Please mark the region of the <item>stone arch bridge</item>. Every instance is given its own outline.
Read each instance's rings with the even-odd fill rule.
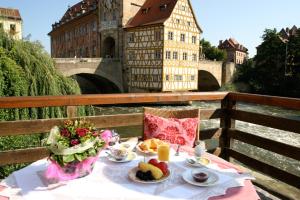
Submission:
[[[75,78],[79,84],[81,88],[83,94],[100,93],[120,93],[124,92],[123,80],[122,73],[122,67],[121,63],[119,59],[105,58],[54,58],[55,63],[55,67],[65,76],[71,76]]]
[[[65,76],[73,76],[78,82],[81,88],[83,94],[100,93],[121,93],[126,90],[126,86],[124,86],[123,77],[122,65],[119,59],[109,58],[54,58],[55,63],[55,67]],[[213,91],[218,89],[226,83],[230,81],[235,70],[235,66],[234,63],[225,63],[213,61],[199,61],[198,66],[198,91]]]
[[[213,91],[217,90],[222,86],[227,83],[230,82],[236,69],[236,66],[233,62],[225,63],[217,61],[201,60],[200,62],[199,60],[198,71],[198,90],[201,91]]]

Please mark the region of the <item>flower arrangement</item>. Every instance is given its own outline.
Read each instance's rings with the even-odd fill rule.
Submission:
[[[46,141],[46,147],[50,150],[50,154],[49,158],[52,163],[51,163],[46,172],[46,176],[49,178],[57,178],[60,180],[67,180],[72,179],[86,175],[91,172],[94,162],[97,160],[100,150],[104,147],[105,143],[101,138],[99,131],[89,122],[83,119],[79,120],[68,120],[64,121],[63,125],[59,127],[57,126],[51,129],[49,136]]]

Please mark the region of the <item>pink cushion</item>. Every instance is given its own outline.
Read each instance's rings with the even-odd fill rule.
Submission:
[[[144,120],[144,139],[155,138],[156,138],[167,141],[173,144],[177,144],[186,145],[193,147],[197,132],[198,120],[198,118],[186,118],[182,119],[172,118],[165,118],[145,113]]]

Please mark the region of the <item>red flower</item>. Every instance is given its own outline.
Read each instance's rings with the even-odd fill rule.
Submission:
[[[88,129],[84,128],[78,128],[76,129],[76,133],[79,137],[83,137],[86,136],[87,132],[88,134]]]
[[[70,143],[71,143],[72,146],[78,145],[80,143],[78,139],[72,139]]]
[[[71,135],[71,134],[67,128],[63,128],[60,133],[62,136],[69,138]]]

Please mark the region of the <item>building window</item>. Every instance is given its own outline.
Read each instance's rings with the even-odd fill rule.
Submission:
[[[12,32],[16,32],[16,25],[14,24],[10,24],[10,31]]]
[[[197,54],[193,54],[192,57],[193,61],[197,61]]]
[[[187,60],[187,53],[185,51],[183,54],[183,59],[182,57],[183,60]]]
[[[196,36],[192,36],[192,43],[195,44],[196,44],[196,38],[197,40]]]
[[[180,22],[180,20],[178,19],[176,19],[176,23],[179,24]]]
[[[162,4],[164,5],[160,5],[160,9],[161,11],[165,11],[166,10],[168,5],[166,4]]]
[[[166,81],[169,81],[169,75],[166,75]]]
[[[133,74],[133,81],[137,81],[138,80],[138,76],[135,74]]]
[[[173,40],[173,32],[168,32],[168,40]]]
[[[113,12],[113,20],[116,20],[117,19],[116,14],[117,13]]]
[[[155,41],[160,41],[161,39],[161,32],[159,31],[155,31],[154,38]]]
[[[134,51],[130,51],[128,56],[128,60],[134,60],[135,59],[135,55]]]
[[[185,11],[186,8],[187,7],[183,6],[181,7],[182,11]]]
[[[134,42],[134,33],[129,33],[128,36],[128,42],[130,43]]]
[[[185,42],[185,34],[181,34],[180,37],[180,41]]]
[[[173,54],[173,59],[176,60],[178,59],[178,52],[174,51]]]
[[[195,75],[191,75],[191,81],[194,81],[195,79]]]
[[[92,23],[92,31],[95,31],[93,32],[97,31],[97,22],[95,21],[93,22]]]
[[[191,22],[189,21],[187,22],[188,26],[191,26]]]
[[[182,81],[182,77],[183,79],[182,75],[175,75],[174,77],[175,81]]]
[[[170,51],[166,51],[166,59],[171,59],[171,52]]]
[[[161,59],[161,51],[159,50],[155,50],[155,54],[154,57],[157,61],[157,59]]]
[[[143,8],[142,10],[142,14],[147,14],[149,12],[150,8],[151,7],[147,8]]]

